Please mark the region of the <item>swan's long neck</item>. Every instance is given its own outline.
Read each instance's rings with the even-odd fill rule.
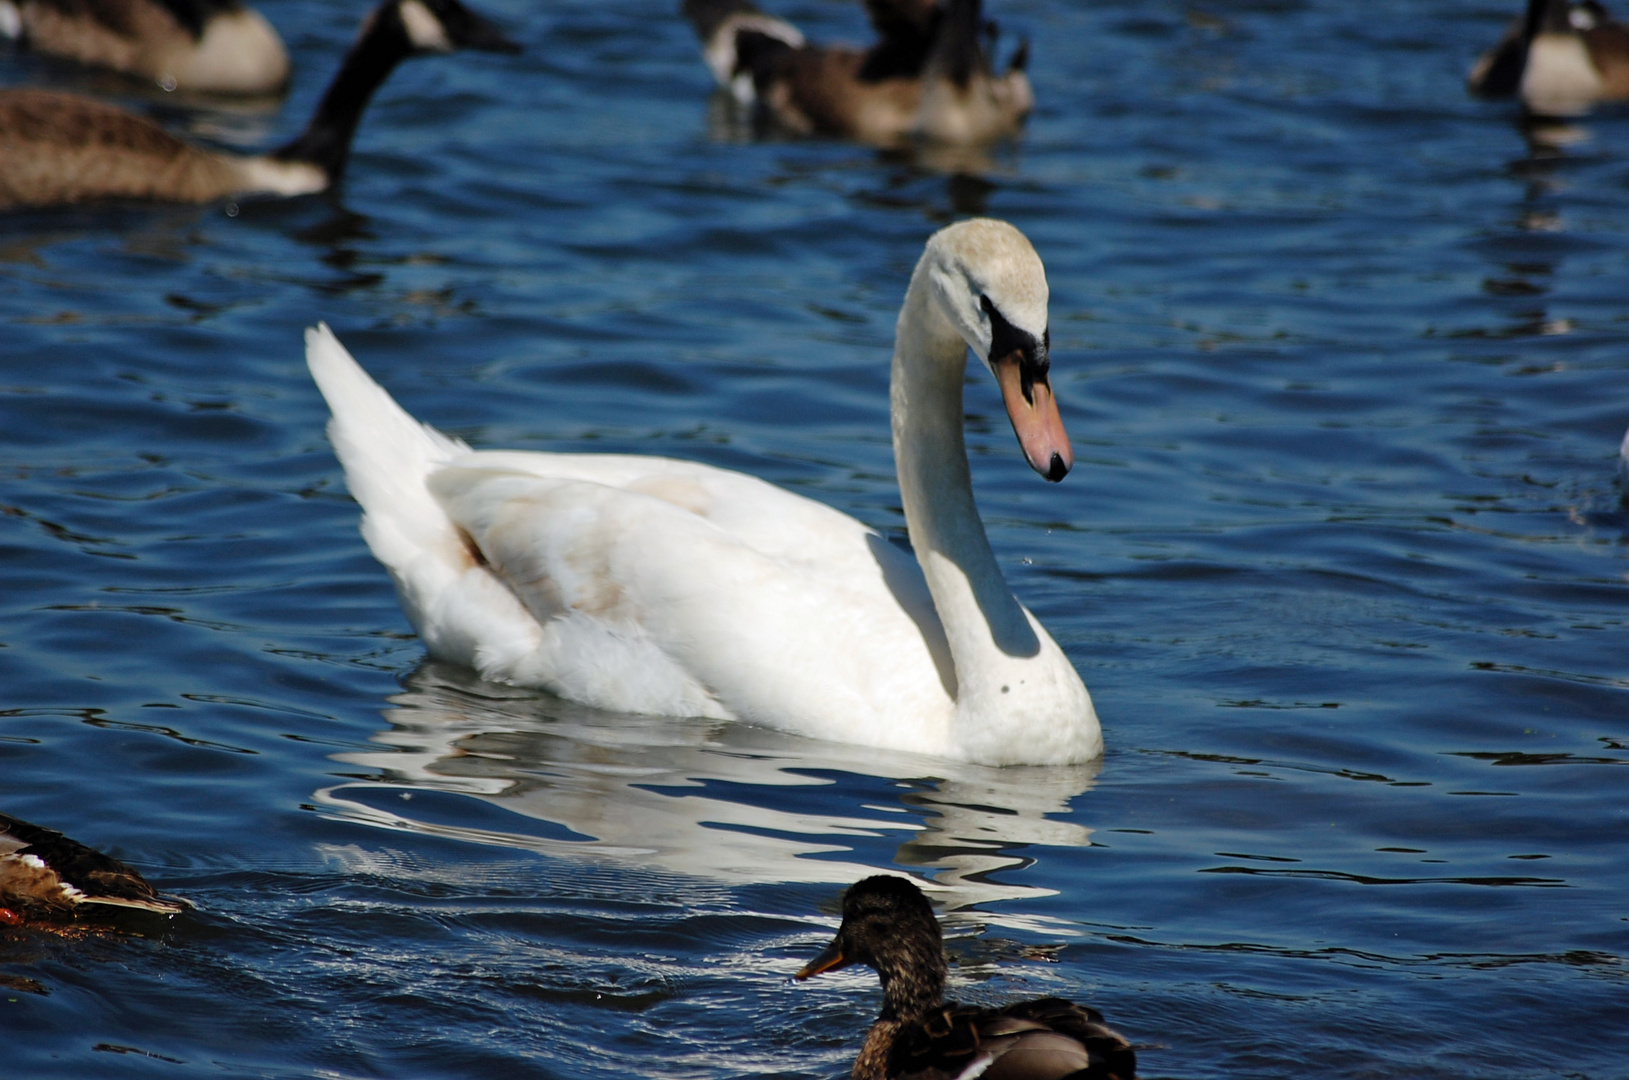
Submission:
[[[997,563],[976,508],[964,442],[962,390],[968,346],[933,299],[925,272],[917,271],[899,316],[891,377],[892,423],[897,469],[910,536],[945,631],[956,670],[957,721],[1008,714],[1022,692],[1016,672],[1041,649],[1027,614],[1011,593]]]

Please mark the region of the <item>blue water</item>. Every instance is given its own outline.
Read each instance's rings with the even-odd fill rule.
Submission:
[[[338,196],[240,207],[91,209],[10,215],[0,231],[0,807],[108,849],[199,909],[172,923],[111,936],[0,935],[0,1017],[6,1077],[839,1077],[879,1001],[867,972],[786,982],[833,928],[841,886],[877,868],[930,880],[948,923],[955,995],[978,1002],[1053,993],[1090,1001],[1137,1042],[1146,1077],[1628,1077],[1629,1047],[1629,523],[1613,461],[1629,417],[1629,111],[1611,109],[1531,139],[1510,107],[1467,99],[1462,72],[1519,6],[1515,1],[989,0],[1005,29],[1032,37],[1038,112],[1023,140],[980,161],[910,160],[836,142],[752,141],[726,121],[675,3],[483,0],[527,52],[412,61],[377,96]],[[1054,379],[1080,464],[1059,487],[1030,474],[982,375],[968,389],[977,496],[1006,574],[1079,666],[1103,716],[1107,757],[1082,768],[995,770],[801,740],[743,726],[602,714],[428,662],[361,538],[302,358],[301,329],[323,318],[413,413],[479,446],[664,453],[754,472],[898,533],[885,389],[894,315],[924,238],[970,212],[1009,218],[1035,241],[1051,275]],[[24,56],[0,53],[0,80],[113,94],[203,138],[258,147],[296,130],[360,17],[360,4],[261,0],[296,56],[296,89],[280,109],[224,111]],[[825,41],[865,34],[858,4],[779,0],[771,6]]]

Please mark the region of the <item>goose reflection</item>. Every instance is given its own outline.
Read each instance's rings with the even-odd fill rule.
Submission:
[[[371,737],[374,747],[335,755],[333,760],[368,770],[314,794],[319,810],[342,820],[466,841],[529,849],[555,857],[613,861],[740,884],[800,882],[845,884],[889,864],[929,874],[948,909],[1051,892],[1011,881],[1012,873],[1031,864],[1028,847],[1089,847],[1091,829],[1056,817],[1094,784],[1101,762],[1075,766],[995,768],[807,740],[764,729],[704,720],[606,714],[531,691],[481,682],[460,669],[428,661],[413,672],[384,715],[391,726]],[[1046,921],[983,912],[981,920],[1018,927]]]

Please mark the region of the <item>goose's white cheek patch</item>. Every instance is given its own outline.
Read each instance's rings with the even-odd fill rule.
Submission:
[[[419,0],[405,0],[398,9],[411,41],[418,49],[448,52],[453,51],[453,46],[440,20]]]

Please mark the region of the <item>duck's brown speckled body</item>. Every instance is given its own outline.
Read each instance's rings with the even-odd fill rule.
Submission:
[[[843,924],[831,945],[798,973],[799,980],[855,962],[875,968],[884,989],[884,1006],[853,1066],[853,1080],[955,1080],[966,1077],[1003,1080],[1135,1080],[1135,1053],[1127,1039],[1105,1025],[1097,1010],[1058,998],[1036,999],[993,1010],[942,1002],[946,965],[938,923],[921,891],[907,879],[882,875],[861,880],[845,894]]]
[[[168,915],[185,910],[184,902],[158,895],[136,870],[55,831],[0,813],[0,924],[14,925],[27,922],[67,919],[88,911],[131,908]]]

